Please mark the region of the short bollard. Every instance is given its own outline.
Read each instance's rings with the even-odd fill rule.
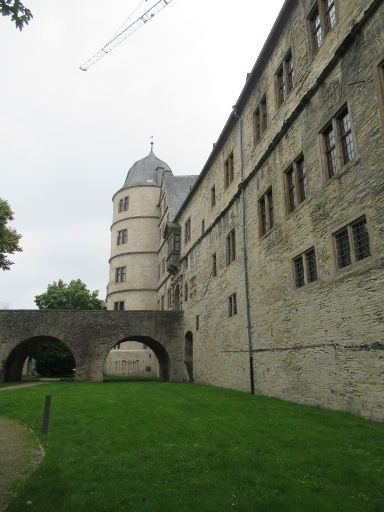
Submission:
[[[45,400],[43,417],[42,432],[46,434],[48,431],[49,421],[51,402],[52,396],[50,395],[46,395]]]

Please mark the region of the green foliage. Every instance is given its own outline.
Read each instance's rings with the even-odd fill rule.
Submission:
[[[59,377],[72,376],[75,365],[75,361],[71,351],[63,342],[56,340],[55,342],[49,341],[41,342],[31,355],[35,360],[36,370],[40,377]]]
[[[6,512],[90,512],[382,512],[384,501],[383,477],[384,471],[383,425],[344,413],[303,406],[281,400],[200,385],[159,383],[121,383],[95,384],[63,383],[4,392],[0,395],[0,413],[24,423],[38,432],[41,427],[41,415],[45,394],[51,394],[53,399],[49,434],[42,439],[46,454],[40,466],[18,489]]]
[[[98,291],[90,292],[85,284],[80,279],[72,280],[69,284],[65,283],[61,279],[58,281],[48,285],[47,291],[39,295],[35,296],[35,302],[40,310],[53,309],[76,310],[99,310],[104,308],[102,302],[98,297]]]
[[[16,27],[20,30],[30,21],[33,16],[30,10],[23,5],[19,0],[0,0],[0,14],[4,16],[11,16],[11,20],[15,23]]]
[[[15,230],[7,227],[7,222],[13,220],[13,213],[7,201],[0,198],[0,269],[4,270],[8,270],[13,263],[7,258],[7,254],[12,254],[15,252],[23,251],[19,245],[19,241],[21,237]]]

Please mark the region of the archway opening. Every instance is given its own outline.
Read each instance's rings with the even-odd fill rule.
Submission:
[[[73,378],[75,373],[76,365],[75,359],[72,352],[66,344],[57,338],[48,336],[36,336],[23,341],[14,348],[9,355],[5,363],[4,370],[4,382],[16,382],[23,379],[38,378]]]
[[[193,382],[194,378],[193,373],[193,335],[191,331],[187,331],[185,335],[185,354],[184,358],[185,362],[185,366],[189,382]]]
[[[134,336],[121,340],[115,344],[107,355],[104,366],[104,380],[124,379],[131,380],[156,380],[169,381],[169,368],[170,366],[169,357],[163,346],[155,340],[149,337],[138,336]]]

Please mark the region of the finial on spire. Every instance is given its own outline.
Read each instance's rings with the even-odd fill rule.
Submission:
[[[150,138],[151,140],[150,144],[151,148],[151,152],[153,152],[153,147],[154,143],[153,138],[154,138],[152,134]]]

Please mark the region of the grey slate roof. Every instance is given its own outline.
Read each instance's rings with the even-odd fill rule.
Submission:
[[[189,175],[175,176],[170,172],[164,172],[163,185],[169,212],[170,220],[171,222],[173,220],[182,204],[189,193],[198,177],[198,175]]]
[[[134,163],[128,172],[123,188],[134,186],[161,186],[162,175],[164,171],[169,171],[170,175],[172,172],[167,163],[161,161],[154,153],[152,149],[149,154],[144,158]]]

